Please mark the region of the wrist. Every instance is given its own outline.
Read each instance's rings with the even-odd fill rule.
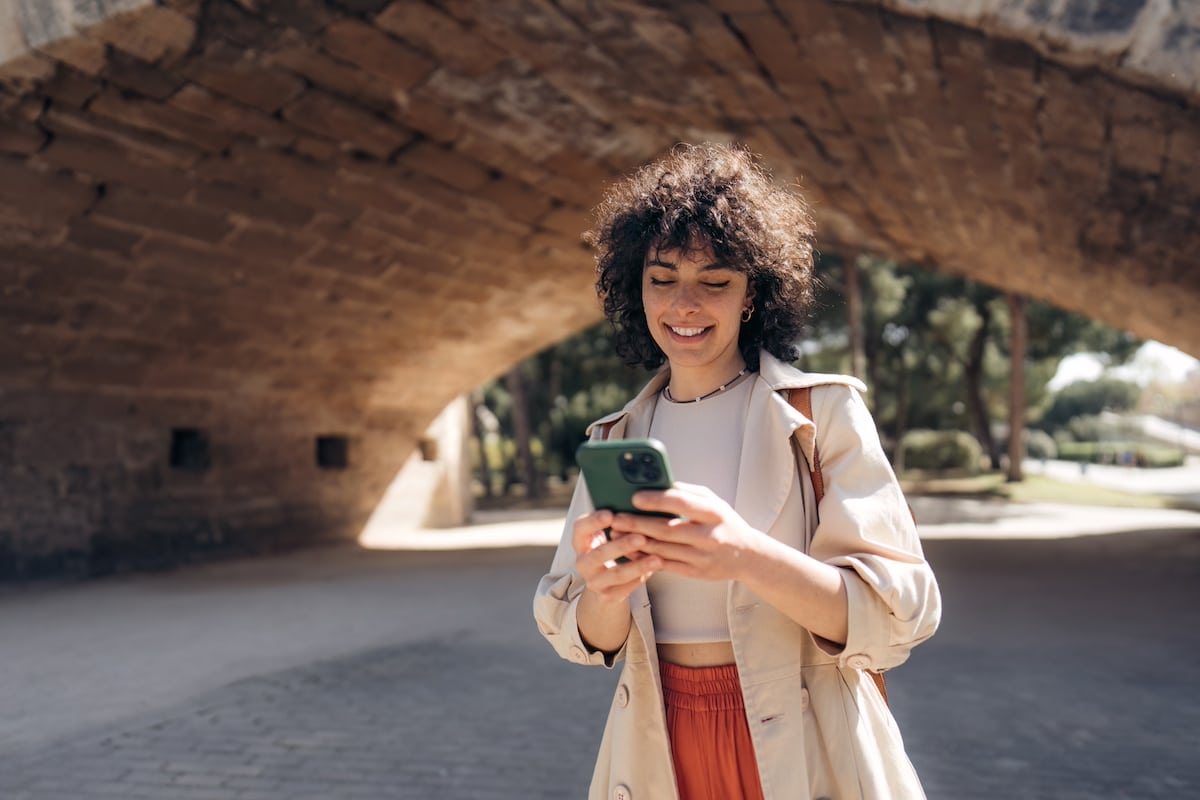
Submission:
[[[621,597],[608,597],[585,586],[583,594],[580,603],[600,613],[611,613],[612,609],[627,607],[627,598]]]
[[[744,558],[740,566],[741,582],[753,591],[761,595],[765,592],[770,592],[780,580],[787,580],[786,576],[794,569],[797,557],[805,557],[800,552],[767,534],[756,531],[757,535],[753,538],[753,544],[747,551],[748,558]]]
[[[754,583],[765,574],[764,569],[773,559],[772,553],[774,545],[779,544],[775,539],[755,529],[751,529],[748,545],[742,549],[740,556],[736,563],[736,572],[734,579],[752,588]]]

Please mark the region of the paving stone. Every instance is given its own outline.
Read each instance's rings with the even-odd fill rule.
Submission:
[[[281,800],[345,798],[558,798],[583,796],[617,674],[563,663],[533,632],[528,609],[529,576],[550,560],[548,549],[501,559],[464,551],[423,573],[446,593],[470,589],[454,579],[477,562],[510,589],[477,600],[501,605],[487,622],[465,614],[444,633],[351,652],[248,678],[104,726],[64,735],[34,748],[0,745],[0,791],[6,799],[109,798]],[[1199,678],[1200,627],[1194,624],[1200,551],[1196,530],[1028,541],[930,540],[925,545],[944,592],[945,620],[938,634],[888,677],[892,706],[931,800],[1045,798],[1175,798],[1200,792],[1200,773],[1191,738],[1200,725],[1200,697],[1193,690]],[[356,593],[360,578],[343,572],[327,590]]]

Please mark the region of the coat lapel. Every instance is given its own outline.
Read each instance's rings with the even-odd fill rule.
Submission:
[[[766,532],[771,530],[782,509],[795,480],[796,467],[792,447],[784,446],[797,429],[808,431],[807,440],[812,443],[814,424],[789,405],[784,397],[763,380],[757,380],[752,390],[750,405],[751,412],[746,421],[734,506],[735,510],[755,529]],[[807,457],[811,457],[811,445]]]

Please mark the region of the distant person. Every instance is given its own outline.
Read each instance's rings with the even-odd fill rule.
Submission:
[[[658,372],[626,408],[591,425],[591,439],[654,437],[665,444],[677,482],[669,491],[639,493],[638,509],[679,515],[674,519],[594,510],[584,480],[577,485],[561,545],[533,600],[536,624],[560,656],[576,663],[622,668],[590,787],[592,799],[887,798],[910,800],[924,795],[884,696],[865,670],[887,670],[905,662],[911,649],[934,633],[940,618],[940,596],[908,509],[860,393],[865,387],[853,377],[807,374],[792,367],[813,282],[813,224],[803,197],[772,182],[745,150],[727,145],[680,146],[611,188],[588,236],[596,251],[599,296],[616,333],[616,349],[629,362]],[[791,404],[787,390],[811,386],[811,420]],[[810,467],[814,425],[824,495],[818,506]]]

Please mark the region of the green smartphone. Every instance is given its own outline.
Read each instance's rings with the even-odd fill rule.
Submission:
[[[585,442],[577,449],[576,458],[595,508],[657,516],[672,517],[669,513],[640,511],[633,506],[632,495],[641,490],[662,490],[672,487],[673,481],[665,448],[660,441],[653,439],[627,439]],[[605,529],[605,535],[611,540],[611,529]],[[623,563],[628,560],[623,557],[617,560]]]

